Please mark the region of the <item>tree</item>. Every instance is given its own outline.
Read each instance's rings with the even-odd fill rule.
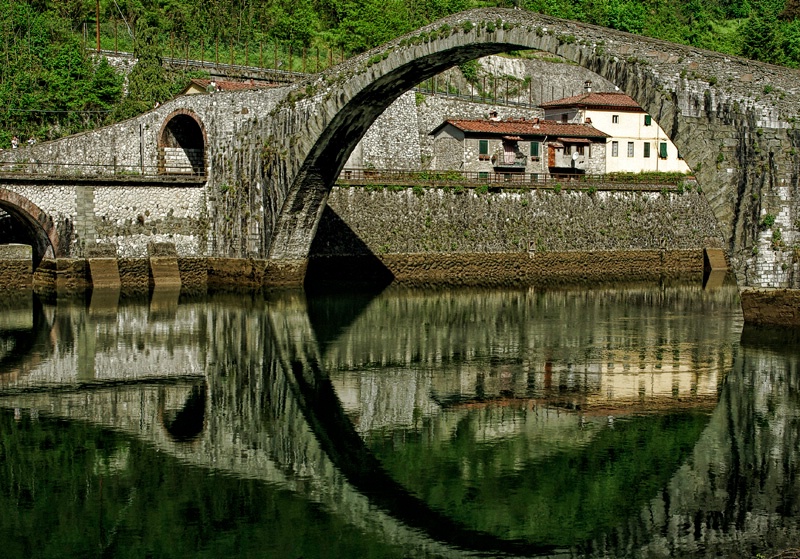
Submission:
[[[119,105],[115,111],[115,118],[129,118],[151,109],[157,103],[161,103],[172,97],[171,87],[162,64],[159,48],[157,30],[151,27],[140,31],[137,36],[134,54],[138,61],[129,75],[128,86],[128,94]]]
[[[760,61],[781,64],[784,59],[784,53],[782,41],[779,32],[779,26],[777,18],[773,13],[761,11],[752,16],[745,27],[742,51],[741,55]]]

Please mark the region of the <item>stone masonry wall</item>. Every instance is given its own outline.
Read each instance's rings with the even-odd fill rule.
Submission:
[[[559,192],[548,190],[480,194],[471,190],[463,192],[436,190],[371,191],[355,187],[332,189],[312,250],[311,256],[455,253],[508,253],[622,250],[681,250],[723,246],[721,233],[704,197],[696,192],[670,193],[597,192],[593,193],[563,190]]]
[[[5,188],[26,198],[52,218],[57,227],[62,247],[57,247],[58,257],[82,257],[86,246],[99,242],[116,244],[120,257],[144,257],[148,241],[173,242],[181,256],[207,255],[225,251],[217,243],[218,221],[225,223],[225,209],[216,205],[221,178],[214,168],[216,162],[235,157],[234,137],[245,123],[265,118],[285,93],[281,88],[257,92],[217,93],[210,95],[181,96],[137,118],[58,140],[4,152],[4,161],[15,161],[33,166],[34,172],[99,176],[106,174],[127,175],[156,175],[159,161],[158,149],[160,128],[177,112],[188,112],[200,121],[206,136],[207,182],[203,186],[115,184],[111,181],[92,186],[58,183],[16,183],[0,184]]]

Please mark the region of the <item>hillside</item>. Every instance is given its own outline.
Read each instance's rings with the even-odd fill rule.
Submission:
[[[64,0],[57,2],[26,0],[0,0],[0,149],[9,147],[12,136],[50,139],[131,116],[176,93],[186,82],[186,75],[167,75],[157,62],[161,56],[187,56],[191,58],[315,70],[349,55],[358,53],[443,16],[474,7],[501,6],[525,9],[792,67],[800,66],[800,0],[653,0],[647,4],[634,0],[320,0],[210,0],[202,3],[185,0]],[[123,79],[107,64],[87,55],[87,48],[95,47],[98,27],[102,49],[136,51],[141,60],[130,77],[129,95],[123,96]],[[462,68],[468,80],[471,69],[469,65]]]

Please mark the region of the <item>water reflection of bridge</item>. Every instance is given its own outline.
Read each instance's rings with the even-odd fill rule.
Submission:
[[[521,293],[511,300],[485,293],[460,294],[447,298],[401,293],[382,296],[360,308],[351,319],[329,330],[310,320],[336,301],[314,300],[309,308],[300,296],[272,301],[222,299],[209,306],[187,303],[166,313],[138,305],[120,305],[113,314],[91,316],[80,306],[59,305],[39,315],[42,331],[71,332],[63,337],[46,336],[50,345],[30,366],[19,366],[14,376],[0,374],[0,404],[124,431],[190,463],[272,483],[306,496],[363,529],[420,554],[461,555],[468,541],[438,541],[436,532],[423,539],[419,529],[381,508],[382,499],[359,486],[343,459],[363,460],[364,449],[331,454],[345,411],[363,436],[377,429],[407,429],[427,418],[444,425],[475,411],[468,403],[503,397],[538,402],[538,420],[520,424],[564,440],[578,433],[578,414],[556,410],[546,402],[580,397],[581,390],[603,400],[609,368],[590,365],[599,359],[608,364],[602,337],[619,330],[619,321],[638,317],[636,343],[613,358],[614,372],[627,355],[636,376],[677,378],[678,394],[646,391],[644,397],[692,398],[702,405],[719,389],[719,402],[688,460],[674,474],[667,487],[611,538],[593,543],[597,555],[635,548],[654,556],[702,551],[709,542],[740,550],[743,544],[757,545],[765,536],[777,541],[798,541],[798,433],[796,412],[800,391],[797,360],[771,348],[725,343],[739,326],[737,315],[709,322],[703,317],[721,307],[736,291],[694,298],[687,304],[704,306],[683,328],[698,329],[700,342],[688,347],[679,339],[651,339],[646,324],[667,319],[647,310],[656,304],[682,305],[680,291],[663,290],[659,301],[648,301],[649,294],[608,290],[607,298],[626,297],[629,314],[622,316],[600,303],[588,318],[579,293]],[[344,407],[311,409],[313,402],[331,403],[333,385]],[[455,335],[467,339],[471,354],[462,356]],[[560,330],[551,309],[557,306],[567,316]],[[547,353],[554,362],[575,364],[547,372]],[[393,383],[392,375],[414,374],[413,382]],[[525,347],[530,359],[520,363],[514,348]],[[691,371],[687,392],[681,389],[686,367]],[[598,354],[585,355],[586,347],[599,347]],[[657,370],[658,356],[670,366]],[[497,340],[510,340],[501,353]],[[492,543],[478,535],[480,545]],[[332,383],[321,372],[329,371]]]

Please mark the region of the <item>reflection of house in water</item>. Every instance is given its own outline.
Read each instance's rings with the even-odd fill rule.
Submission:
[[[732,352],[719,352],[700,358],[695,345],[673,347],[662,357],[661,348],[614,350],[584,363],[523,362],[497,363],[470,362],[437,367],[436,372],[419,375],[401,368],[394,371],[389,369],[352,371],[331,377],[343,406],[362,432],[383,428],[419,427],[419,420],[424,417],[439,417],[445,411],[489,409],[511,409],[538,406],[543,414],[546,409],[573,410],[577,412],[619,415],[684,408],[715,406],[721,381],[732,366]],[[554,415],[550,419],[562,421],[563,417]]]
[[[455,170],[478,174],[479,178],[488,178],[495,174],[503,175],[506,180],[537,180],[541,174],[601,174],[605,172],[605,155],[607,135],[588,123],[565,123],[536,119],[508,119],[504,120],[484,119],[452,119],[445,121],[430,133],[434,138],[432,169],[441,170]]]

